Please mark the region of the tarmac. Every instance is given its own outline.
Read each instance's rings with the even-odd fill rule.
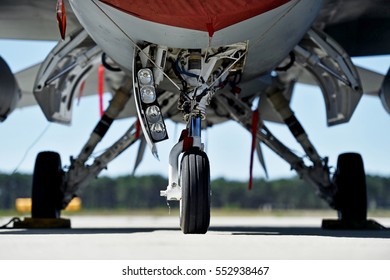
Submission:
[[[203,235],[186,235],[181,232],[179,226],[179,218],[175,216],[71,216],[72,229],[0,229],[0,260],[153,260],[170,260],[174,259],[187,260],[243,260],[247,259],[270,260],[390,260],[390,230],[321,230],[321,217],[212,217],[209,231]],[[379,218],[375,220],[390,229],[390,218]],[[9,221],[11,217],[0,217],[0,226]]]

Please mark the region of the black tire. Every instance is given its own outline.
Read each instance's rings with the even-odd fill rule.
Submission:
[[[33,176],[32,191],[32,218],[59,218],[61,209],[62,197],[61,187],[63,180],[63,173],[60,156],[58,153],[52,152],[42,152],[37,155]]]
[[[367,219],[367,201],[366,182],[364,166],[362,158],[358,153],[346,153],[339,155],[338,160],[336,173],[334,179],[334,183],[336,184],[337,190],[335,198],[335,206],[338,211],[340,219],[344,221],[363,221]]]
[[[205,152],[197,150],[194,150],[187,152],[183,155],[181,163],[181,178],[182,198],[180,202],[180,226],[184,234],[203,234],[207,232],[210,221],[210,167],[208,158]]]

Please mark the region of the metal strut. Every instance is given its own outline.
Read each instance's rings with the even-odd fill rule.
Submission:
[[[98,157],[94,159],[94,162],[90,165],[81,164],[77,159],[71,159],[71,165],[68,171],[65,175],[64,193],[63,208],[67,205],[73,197],[79,195],[87,184],[97,176],[102,170],[106,168],[108,163],[110,162],[139,139],[139,133],[136,128],[137,121],[135,121],[125,133],[114,144]]]
[[[84,186],[88,184],[88,182],[96,177],[107,165],[107,164],[121,152],[136,141],[138,138],[134,137],[136,132],[134,131],[135,127],[135,122],[119,141],[105,151],[102,155],[95,159],[92,165],[87,166],[85,162],[89,159],[96,147],[101,141],[106,134],[114,120],[117,118],[124,108],[131,96],[131,84],[128,80],[123,87],[119,88],[111,101],[109,106],[106,110],[91,134],[89,139],[82,149],[80,153],[75,159],[71,157],[71,164],[68,171],[65,175],[65,181],[63,187],[64,196],[63,207],[66,207],[72,198],[79,193]]]
[[[83,165],[88,159],[98,144],[106,134],[114,120],[117,118],[124,108],[131,96],[130,87],[131,89],[131,83],[127,81],[127,86],[119,88],[111,101],[109,106],[106,110],[90,136],[89,140],[87,142],[82,149],[77,159],[77,164]]]
[[[327,159],[322,159],[318,154],[309,140],[302,127],[287,104],[288,109],[282,97],[273,97],[277,110],[288,126],[297,140],[301,145],[313,163],[313,166],[307,166],[302,158],[293,153],[290,149],[277,139],[265,125],[261,123],[257,132],[256,137],[273,151],[290,164],[291,168],[297,172],[301,178],[307,181],[318,188],[319,195],[329,203],[333,203],[334,189],[330,177]],[[224,93],[215,97],[217,102],[222,106],[230,113],[231,117],[239,123],[250,132],[252,128],[251,117],[252,112],[250,107],[245,103],[238,99],[232,93]],[[235,107],[228,104],[234,102]]]
[[[273,107],[288,127],[290,131],[301,146],[312,162],[316,165],[322,165],[323,160],[319,155],[315,148],[310,141],[304,129],[289,106],[289,103],[283,94],[283,89],[273,88],[270,90],[268,90],[267,95],[268,100],[270,101]]]
[[[98,142],[97,140],[102,138],[109,127],[111,125],[100,120],[87,143],[82,150],[79,156],[75,159],[71,159],[71,165],[65,175],[65,180],[63,188],[64,195],[63,206],[64,208],[75,195],[79,195],[90,181],[96,178],[96,177],[102,170],[106,168],[109,163],[138,140],[139,140],[142,135],[142,130],[137,129],[138,120],[134,121],[129,128],[116,142],[103,152],[100,156],[96,157],[91,165],[87,165],[86,162],[89,157],[93,152]],[[159,98],[160,102],[165,101],[166,105],[161,110],[161,112],[164,116],[177,102],[177,97],[171,92],[164,92]],[[115,119],[113,116],[119,113],[111,107],[118,103],[113,100],[104,115],[111,116],[113,120]],[[118,97],[117,101],[122,100],[122,98]],[[127,92],[124,88],[122,94]],[[127,93],[131,96],[130,89]]]

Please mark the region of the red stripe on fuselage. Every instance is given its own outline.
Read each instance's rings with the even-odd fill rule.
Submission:
[[[214,31],[216,31],[264,13],[285,4],[292,0],[244,0],[240,1],[234,0],[220,0],[216,1],[208,0],[145,0],[141,1],[137,0],[100,0],[100,1],[120,10],[142,19],[153,22],[167,25],[195,30],[210,32],[210,28]]]

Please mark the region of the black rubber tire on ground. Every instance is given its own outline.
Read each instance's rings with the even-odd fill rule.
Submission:
[[[367,219],[367,200],[366,181],[363,161],[361,155],[356,153],[345,153],[338,156],[337,168],[334,180],[337,187],[337,190],[335,198],[335,204],[336,208],[339,212],[339,218],[344,221],[363,221]]]
[[[32,191],[32,218],[59,218],[61,209],[62,197],[61,187],[63,180],[63,174],[60,155],[54,152],[42,152],[37,155],[33,176]]]
[[[185,153],[182,158],[181,165],[181,178],[182,198],[180,202],[180,226],[184,234],[203,234],[207,232],[210,221],[210,167],[208,157],[203,151],[197,150],[192,150]]]

